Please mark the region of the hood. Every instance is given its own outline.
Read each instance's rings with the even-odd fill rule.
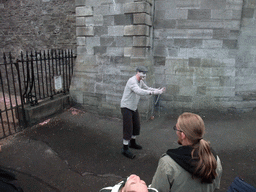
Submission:
[[[198,161],[199,161],[198,155],[195,150],[194,155],[194,156],[192,159],[191,153],[193,149],[193,147],[191,146],[183,146],[175,149],[169,149],[166,153],[178,164],[184,169],[190,173],[194,175]],[[217,157],[213,149],[211,149],[212,152],[215,158],[217,159]],[[196,173],[195,175],[197,175]]]

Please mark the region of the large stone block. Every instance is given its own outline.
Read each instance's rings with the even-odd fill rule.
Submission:
[[[94,17],[84,17],[85,21],[85,26],[94,26]]]
[[[201,10],[195,9],[191,9],[189,10],[188,11],[188,19],[193,20],[206,20],[211,18],[211,10],[209,9],[199,9]]]
[[[94,28],[91,26],[87,27],[77,27],[76,30],[76,35],[79,36],[94,36]]]
[[[132,57],[147,57],[149,53],[149,49],[147,48],[141,48],[133,47],[132,50]]]
[[[145,2],[135,2],[133,3],[126,3],[124,7],[124,12],[127,13],[146,13],[150,14],[151,10],[151,7],[149,3]]]
[[[134,36],[133,39],[133,47],[149,47],[150,45],[150,39],[149,37],[141,36]]]
[[[92,65],[86,65],[85,63],[81,63],[77,66],[76,70],[77,72],[82,73],[97,73],[98,71],[98,66],[96,65],[90,64]],[[81,88],[82,90],[83,86],[89,87],[90,85],[90,87],[93,86],[93,82],[90,81],[90,79],[86,79],[83,77],[79,80],[82,82],[78,82],[81,84],[82,87]],[[84,84],[82,83],[85,82]]]
[[[219,87],[220,80],[219,77],[195,77],[193,80],[193,85],[198,86],[206,86],[207,88],[210,87]]]
[[[177,23],[177,28],[180,29],[212,29],[219,28],[235,30],[239,30],[240,28],[240,21],[236,20],[211,20],[207,21],[191,20],[178,20]]]
[[[92,7],[88,6],[84,6],[82,7],[76,7],[76,16],[80,17],[81,16],[93,16],[93,12]]]
[[[131,57],[132,55],[132,47],[125,47],[124,50],[124,57]]]
[[[188,48],[201,47],[202,45],[202,40],[200,39],[174,39],[174,45],[178,47],[184,48]]]
[[[167,57],[168,55],[168,48],[164,46],[158,46],[153,48],[155,49],[153,50],[154,52],[154,56],[156,56]]]
[[[154,29],[154,37],[157,39],[184,39],[188,38],[188,30],[184,29],[167,29],[169,30],[161,29]]]
[[[223,40],[223,48],[234,49],[238,48],[237,45],[237,40]]]
[[[219,87],[207,87],[207,90],[206,95],[208,95],[212,97],[234,97],[235,95],[235,88],[233,87],[223,87],[217,86]]]
[[[25,119],[28,123],[29,126],[35,125],[44,119],[51,117],[53,115],[55,115],[63,112],[65,108],[71,107],[70,106],[70,99],[71,99],[69,95],[55,95],[52,99],[48,98],[44,99],[45,100],[39,104],[41,105],[35,105],[33,106],[29,105],[25,105],[24,108],[24,114],[25,116],[23,118],[23,114],[21,108],[18,108],[19,118],[20,116],[22,120]]]
[[[135,3],[136,2],[147,2],[151,4],[152,5],[154,0],[134,0]],[[133,0],[129,0],[132,2]],[[123,1],[125,0],[120,0]],[[126,1],[127,3],[127,0]]]
[[[95,6],[100,6],[101,4],[106,3],[105,1],[106,0],[86,0],[86,5]],[[107,2],[108,3],[110,3],[110,1]]]
[[[79,6],[85,6],[86,4],[86,0],[75,0],[75,3],[76,7]]]
[[[83,17],[76,17],[76,26],[85,26],[85,18]]]
[[[81,46],[85,45],[85,37],[77,37],[77,45]]]
[[[123,14],[119,15],[114,15],[114,25],[132,25],[133,23],[133,14]]]
[[[158,18],[163,18],[164,20],[179,19],[188,19],[188,10],[180,9],[176,9],[176,7],[172,7],[171,9],[162,10],[158,11],[155,17]]]
[[[169,28],[167,29],[172,29],[176,28],[176,20],[164,20],[160,18],[157,18],[154,23],[155,30],[156,29],[164,29]]]
[[[229,20],[233,19],[233,10],[220,9],[218,10],[211,10],[211,18],[214,19],[229,19]]]
[[[114,56],[123,56],[124,54],[124,48],[122,47],[107,47],[107,55]]]
[[[124,4],[118,3],[112,3],[114,4],[110,4],[110,13],[114,14],[112,15],[124,14]],[[114,2],[113,0],[111,1]]]
[[[99,55],[97,54],[101,55],[106,54],[107,48],[108,47],[100,46],[95,46],[94,49],[94,55]]]
[[[226,3],[225,9],[226,8],[227,9],[238,10],[242,10],[243,2],[243,0],[227,0]]]
[[[206,1],[201,1],[200,6],[201,9],[209,9],[216,10],[223,9],[221,10],[225,9],[226,5],[226,0],[216,0],[218,1],[212,0],[204,0]]]
[[[234,68],[230,68],[223,66],[219,66],[221,67],[216,67],[212,68],[212,69],[211,73],[212,77],[235,77],[236,75],[236,70]]]
[[[109,46],[107,47],[112,46],[113,47],[114,46],[115,48],[116,44],[114,40],[114,37],[101,37],[100,40],[100,45],[103,46]]]
[[[197,95],[206,95],[206,86],[198,86],[197,89]]]
[[[189,58],[189,66],[192,67],[200,67],[201,61],[201,59],[199,58]]]
[[[97,106],[101,103],[99,102],[102,102],[102,94],[98,95],[100,94],[91,95],[93,94],[84,94],[83,99],[83,104],[93,106]]]
[[[202,48],[208,48],[206,49],[211,48],[222,48],[223,44],[223,41],[221,40],[203,40],[203,43]]]
[[[243,18],[253,18],[255,10],[256,9],[250,8],[243,8],[242,15]]]
[[[194,9],[192,8],[196,9],[195,8],[199,9],[200,7],[200,5],[201,1],[199,0],[178,0],[180,1],[176,1],[177,5],[177,8],[186,9]]]
[[[114,16],[113,15],[107,16],[104,15],[103,18],[103,25],[106,26],[113,26],[114,24]]]
[[[89,47],[100,46],[100,37],[87,37],[86,39],[86,43],[87,49]]]
[[[107,36],[108,34],[108,27],[106,26],[95,26],[94,28],[94,32],[95,36],[99,36],[99,37],[103,36]]]
[[[104,15],[94,15],[93,18],[93,22],[94,26],[103,26],[104,21],[103,16]]]
[[[192,96],[188,96],[178,95],[173,97],[175,98],[173,100],[176,102],[182,102],[187,103],[192,102]]]
[[[167,75],[166,76],[166,82],[171,82],[172,85],[185,86],[192,86],[194,85],[193,78],[191,76],[187,76],[187,74],[180,74],[176,75],[176,72],[175,74]]]
[[[247,0],[247,6],[245,7],[249,8],[253,8],[256,9],[256,1],[254,0]]]
[[[211,29],[189,29],[187,32],[188,35],[187,38],[192,39],[212,39],[213,35],[213,30]]]
[[[86,56],[85,58],[84,56],[83,64],[87,66],[93,66],[91,65],[95,66],[96,62],[96,57],[94,56]]]
[[[143,25],[131,25],[127,26],[124,26],[124,36],[134,36],[138,35],[149,36],[149,26]]]
[[[213,29],[213,39],[227,39],[229,37],[230,31],[229,29]]]
[[[221,76],[220,79],[220,86],[225,87],[235,87],[235,78],[233,77],[229,77]]]
[[[193,86],[181,86],[179,90],[179,94],[184,96],[188,96],[193,98],[193,95],[194,97],[197,93],[197,87]]]
[[[104,16],[108,15],[112,15],[111,11],[110,10],[110,5],[108,4],[106,5],[100,5],[94,6],[94,14],[97,15],[104,15]]]
[[[180,49],[176,48],[170,47],[172,48],[168,48],[168,56],[171,57],[177,57],[178,56],[178,52],[179,50]]]
[[[86,46],[78,46],[77,49],[77,54],[80,55],[85,54],[87,51]]]
[[[133,17],[133,24],[143,24],[147,25],[152,26],[152,21],[151,16],[145,13],[142,13],[138,14],[134,14]]]
[[[193,81],[192,77],[195,71],[195,68],[186,67],[178,66],[180,67],[176,67],[175,70],[175,74],[180,76],[178,76],[179,80],[179,85],[186,86],[188,83],[190,87],[193,83]],[[181,79],[184,78],[181,76],[186,76],[186,78],[185,79]]]
[[[116,26],[109,26],[108,29],[108,36],[123,36],[124,34],[124,26],[123,25],[120,25]]]
[[[114,37],[116,46],[119,47],[129,47],[133,45],[133,37],[131,36],[122,37],[120,36],[116,36],[118,37]]]

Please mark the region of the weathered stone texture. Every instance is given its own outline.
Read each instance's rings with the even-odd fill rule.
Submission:
[[[134,14],[133,17],[133,24],[143,24],[147,25],[152,26],[152,21],[151,16],[145,13],[142,13],[138,14]]]
[[[155,9],[154,38],[154,48],[153,52],[155,59],[156,82],[161,83],[164,78],[168,88],[175,84],[176,88],[175,95],[182,96],[191,96],[192,100],[186,100],[187,104],[186,108],[203,108],[201,109],[220,107],[220,110],[226,110],[222,106],[236,108],[237,93],[246,94],[246,90],[255,90],[248,78],[242,78],[239,82],[237,77],[243,74],[236,72],[238,69],[252,67],[255,69],[255,55],[253,56],[254,51],[247,51],[255,48],[255,2],[248,0],[243,4],[243,0],[221,0],[217,2],[209,0],[202,1],[198,0],[184,0],[176,1],[176,5],[173,1],[158,0],[156,4]],[[174,103],[173,93],[167,91],[162,102],[164,105],[176,107],[186,107]],[[247,73],[254,82],[256,77],[247,71]],[[183,10],[183,17],[177,15],[178,11]],[[191,87],[191,90],[186,90],[186,87]],[[166,40],[173,40],[172,43]],[[241,83],[245,87],[239,86]],[[237,108],[242,108],[240,104]],[[158,72],[158,68],[162,69]],[[200,100],[196,99],[200,96]],[[172,25],[169,24],[172,20]]]
[[[129,25],[133,24],[133,14],[125,14],[120,15],[114,15],[114,25]]]
[[[209,109],[227,110],[229,108],[240,110],[251,110],[256,107],[255,97],[256,93],[256,77],[255,73],[256,49],[256,5],[255,0],[180,0],[176,1],[164,0],[66,0],[59,2],[47,0],[39,1],[26,0],[20,4],[10,0],[0,2],[1,18],[7,18],[0,21],[1,52],[13,52],[48,49],[64,49],[71,48],[77,53],[77,57],[71,89],[72,95],[74,92],[76,100],[91,109],[103,114],[120,116],[119,106],[124,87],[128,78],[134,74],[136,66],[145,65],[150,69],[147,78],[148,85],[166,86],[166,93],[160,98],[160,106],[167,111],[175,111]],[[142,97],[140,104],[142,115],[148,114],[151,103],[146,97]]]
[[[76,30],[76,35],[79,36],[94,36],[94,28],[92,27],[77,27]]]
[[[75,24],[76,26],[75,7],[75,0],[53,1],[31,1],[33,0],[22,1],[22,4],[12,0],[2,1],[0,10],[2,18],[0,22],[1,27],[0,31],[0,35],[4,40],[0,42],[0,52],[12,52],[18,54],[22,51],[42,50],[51,49],[73,49],[76,53],[76,31]],[[77,21],[78,25],[82,24],[81,21]]]
[[[149,36],[149,27],[145,25],[127,25],[129,26],[125,26],[124,29],[124,35],[127,36]]]
[[[149,3],[145,2],[136,2],[132,3],[126,3],[125,6],[125,11],[123,12],[128,13],[146,13],[150,14],[151,10],[151,7]]]
[[[192,9],[188,10],[188,18],[186,19],[193,20],[206,20],[211,18],[211,10],[209,9],[204,9],[206,10],[200,9],[201,10],[195,9]]]
[[[92,7],[88,6],[84,6],[80,7],[76,7],[76,16],[78,17],[83,16],[87,17],[85,16],[92,16],[93,14],[93,12]]]

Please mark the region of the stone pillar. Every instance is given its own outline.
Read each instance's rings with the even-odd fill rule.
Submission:
[[[87,109],[103,115],[121,116],[120,109],[120,103],[124,88],[127,81],[131,76],[135,75],[137,66],[142,65],[147,66],[149,70],[146,83],[150,86],[154,86],[154,77],[152,72],[153,68],[152,49],[152,0],[129,0],[125,1],[111,0],[76,0],[76,24],[77,46],[77,57],[71,89],[71,95],[76,102],[81,104]],[[152,97],[141,97],[139,108],[142,117],[148,117],[151,110],[152,103],[151,101]]]
[[[138,65],[142,65],[146,66],[149,70],[147,77],[147,85],[153,86],[155,83],[153,72],[153,65],[152,46],[153,38],[152,34],[153,2],[152,0],[134,0],[134,2],[128,3],[125,4],[124,11],[125,14],[132,14],[133,20],[132,25],[126,25],[124,28],[124,36],[129,36],[133,38],[133,42],[131,47],[124,47],[124,56],[130,58],[130,65],[135,67]],[[153,106],[153,97],[142,97],[140,102],[139,107],[145,117],[148,118],[150,117],[151,113],[150,113]]]

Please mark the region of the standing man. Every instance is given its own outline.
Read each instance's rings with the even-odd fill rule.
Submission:
[[[129,150],[129,146],[131,148],[140,150],[142,147],[136,143],[135,138],[136,140],[136,136],[140,134],[140,122],[139,113],[137,107],[140,97],[140,96],[151,95],[157,95],[162,94],[165,90],[165,88],[159,89],[152,88],[147,86],[144,82],[143,79],[145,79],[147,70],[148,69],[144,66],[139,66],[136,70],[136,75],[135,75],[128,80],[124,90],[123,95],[121,101],[121,112],[123,116],[123,146],[122,151],[121,151],[123,155],[131,159],[135,158],[135,155]]]
[[[173,128],[178,136],[178,143],[181,147],[174,149],[170,149],[160,158],[158,166],[152,181],[152,187],[157,189],[160,192],[188,192],[212,192],[216,189],[220,189],[220,182],[222,174],[222,167],[220,159],[211,147],[209,142],[204,139],[205,127],[204,122],[200,116],[193,113],[186,112],[179,116],[176,124]]]

